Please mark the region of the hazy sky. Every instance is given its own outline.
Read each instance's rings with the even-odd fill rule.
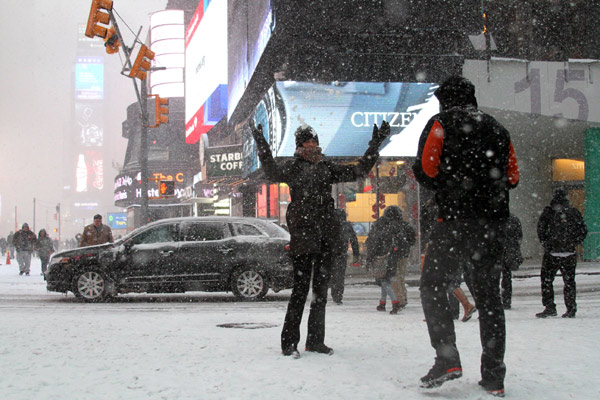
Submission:
[[[48,215],[53,216],[55,205],[60,202],[63,188],[62,175],[62,144],[64,135],[71,133],[71,111],[73,95],[72,79],[74,75],[78,25],[87,23],[91,0],[1,0],[3,8],[3,20],[0,26],[0,36],[4,39],[2,60],[0,64],[0,175],[0,236],[4,236],[14,228],[14,210],[17,205],[19,226],[24,222],[31,223],[33,216],[33,198],[36,197],[36,229],[49,228],[44,226]],[[146,37],[149,25],[149,13],[165,9],[168,0],[114,0],[114,9],[135,32],[143,25],[142,38]],[[126,115],[125,107],[137,100],[129,78],[119,76],[118,85],[107,87],[105,99],[122,104],[105,134],[121,137],[120,126]],[[111,165],[112,160],[122,164],[126,143],[126,139],[115,139],[112,143],[119,143],[115,148],[105,149],[105,173],[114,176],[115,172]],[[105,58],[105,74],[120,74],[121,62],[116,54]],[[130,44],[134,37],[126,31],[125,24],[118,19],[126,43]]]

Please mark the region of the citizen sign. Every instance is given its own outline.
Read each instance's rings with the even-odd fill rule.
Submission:
[[[411,112],[354,112],[351,116],[351,121],[354,127],[370,127],[375,124],[379,125],[383,120],[387,121],[391,127],[406,127],[412,120],[416,114]]]

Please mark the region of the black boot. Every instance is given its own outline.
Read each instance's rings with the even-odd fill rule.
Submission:
[[[546,307],[542,312],[536,314],[536,317],[539,318],[546,318],[552,316],[557,316],[557,312],[555,308]]]

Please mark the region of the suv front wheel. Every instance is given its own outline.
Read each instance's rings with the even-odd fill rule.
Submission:
[[[87,270],[77,274],[73,282],[73,292],[75,296],[89,302],[104,301],[109,295],[109,281],[105,272],[97,270]]]
[[[265,275],[252,267],[240,267],[233,272],[231,280],[231,288],[234,294],[239,298],[243,300],[259,300],[265,297],[268,291],[268,284]]]

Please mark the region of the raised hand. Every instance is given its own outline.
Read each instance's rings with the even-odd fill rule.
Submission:
[[[379,129],[375,123],[374,125],[371,142],[378,147],[389,135],[390,133],[390,127],[388,123],[384,120],[381,124],[381,126]]]

